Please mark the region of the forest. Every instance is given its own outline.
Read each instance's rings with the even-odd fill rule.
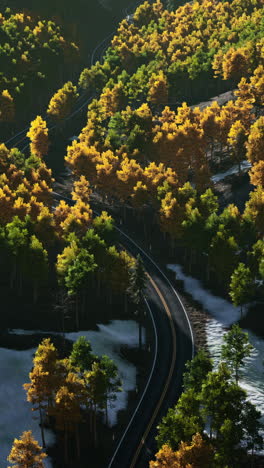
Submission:
[[[46,97],[58,79],[63,81],[63,71],[67,72],[74,67],[74,63],[78,63],[79,50],[76,44],[65,39],[62,34],[61,28],[52,21],[48,20],[41,20],[35,16],[21,12],[16,13],[7,8],[0,18],[0,34],[1,42],[0,55],[1,59],[0,92],[0,119],[2,123],[12,122],[17,118],[21,120],[27,102],[35,112],[33,104],[35,100],[40,106],[43,101],[43,95]],[[36,95],[32,94],[33,85],[36,89]]]
[[[263,149],[263,7],[261,2],[234,2],[209,2],[211,8],[204,2],[185,5],[172,12],[165,11],[161,2],[150,4],[146,2],[136,10],[131,25],[124,20],[105,55],[104,61],[82,72],[78,83],[85,88],[97,86],[98,97],[89,104],[87,124],[79,135],[79,140],[68,147],[65,161],[78,177],[83,174],[110,202],[120,201],[132,206],[144,222],[145,211],[150,209],[161,230],[168,235],[173,245],[180,246],[190,273],[195,263],[203,264],[204,278],[220,285],[224,293],[230,292],[234,304],[241,306],[257,294],[263,298]],[[242,211],[232,204],[221,210],[210,177],[228,160],[240,165],[247,157],[251,165],[250,182],[254,187]],[[201,84],[210,96],[228,86],[235,89],[234,98],[221,107],[216,100],[202,110],[194,104],[195,97],[191,90],[196,89],[200,98],[206,97],[198,90]],[[207,58],[201,61],[207,70],[202,70],[192,47]],[[186,100],[176,106],[175,88]],[[172,74],[172,66],[181,70]],[[218,34],[220,22],[222,34]]]
[[[138,323],[138,361],[148,362],[141,329],[148,327],[144,299],[148,279],[141,256],[134,257],[122,244],[116,225],[132,228],[136,239],[144,245],[160,245],[160,251],[153,252],[162,264],[177,262],[190,275],[241,310],[241,318],[249,304],[262,305],[264,298],[264,12],[262,0],[203,0],[187,3],[172,0],[143,2],[121,20],[98,61],[87,66],[88,45],[93,46],[92,32],[83,20],[81,5],[56,0],[52,14],[50,3],[27,1],[21,10],[13,0],[0,9],[0,274],[2,298],[10,313],[2,315],[2,329],[8,341],[9,329],[57,330],[63,338],[54,344],[49,336],[38,343],[29,377],[30,383],[24,382],[28,400],[39,413],[43,449],[46,449],[44,427],[52,428],[58,439],[54,466],[85,466],[83,434],[89,429],[92,459],[96,460],[107,421],[108,406],[123,389],[116,363],[107,356],[97,356],[84,336],[69,344],[67,331],[91,329],[102,320],[135,319]],[[237,468],[261,465],[263,444],[261,413],[248,399],[246,391],[240,385],[240,372],[253,349],[245,332],[236,324],[225,333],[218,366],[213,362],[205,346],[195,343],[196,355],[186,365],[181,396],[158,423],[156,438],[156,456],[152,453],[148,463],[150,468]],[[212,176],[236,165],[236,185],[247,184],[249,195],[238,203],[224,203]],[[25,447],[33,461],[27,467],[44,467],[46,454],[34,438],[30,426],[14,444],[8,459],[19,467],[26,466],[20,455],[21,446]],[[64,162],[69,176],[63,182],[51,165],[53,158]],[[75,120],[78,136],[72,137],[70,115],[78,115],[83,97],[85,114]],[[91,5],[84,8],[89,22],[101,12],[103,23],[108,15],[101,5],[96,15]],[[22,144],[12,145],[12,139],[18,130],[29,123]],[[120,4],[116,0],[109,15],[116,20]],[[258,311],[256,326],[262,327],[263,319]],[[247,175],[241,169],[246,160],[250,168]],[[227,92],[227,100],[222,104],[217,97]]]

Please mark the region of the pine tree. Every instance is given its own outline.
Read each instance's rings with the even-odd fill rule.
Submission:
[[[239,264],[231,276],[230,289],[229,293],[233,303],[236,306],[240,306],[241,310],[242,315],[242,309],[244,304],[250,300],[253,296],[254,287],[253,282],[253,278],[249,268],[243,263],[239,263]]]
[[[163,106],[167,105],[168,99],[168,85],[167,80],[163,72],[161,72],[157,75],[153,75],[150,80],[149,85],[149,90],[147,100],[153,105],[158,105]]]
[[[255,190],[251,191],[249,195],[249,200],[246,202],[243,216],[245,220],[248,220],[253,223],[255,228],[257,232],[257,237],[262,238],[264,234],[264,191],[261,186],[257,186]]]
[[[117,366],[107,355],[103,355],[100,360],[101,367],[105,371],[106,375],[107,382],[106,399],[105,405],[106,419],[106,423],[108,423],[108,402],[115,401],[116,399],[116,393],[121,391],[122,390],[121,385],[121,381],[118,373],[118,369]]]
[[[24,270],[27,274],[27,276],[33,285],[33,297],[34,303],[37,303],[39,287],[44,284],[47,278],[48,274],[48,252],[44,249],[42,244],[35,235],[31,236],[29,245],[27,251],[28,264],[26,264]]]
[[[32,431],[24,431],[20,439],[15,439],[10,454],[7,459],[13,464],[13,468],[44,468],[43,460],[47,455],[41,451],[42,449],[32,435]]]
[[[61,120],[65,118],[70,112],[78,96],[76,86],[73,86],[72,82],[66,82],[62,88],[57,91],[51,99],[48,107],[47,114],[54,118],[56,120]]]
[[[241,160],[242,162],[245,158],[246,152],[245,144],[247,140],[246,131],[245,127],[241,122],[240,120],[236,120],[231,127],[230,131],[228,135],[228,143],[231,145],[232,149],[232,154],[233,158],[238,164],[239,173],[240,175],[241,167]]]
[[[55,405],[49,410],[49,414],[55,417],[56,425],[57,429],[62,430],[64,437],[64,451],[65,463],[68,463],[68,439],[69,433],[74,432],[76,433],[76,439],[78,456],[79,458],[80,452],[78,429],[78,425],[81,420],[81,406],[85,404],[87,395],[85,383],[78,375],[72,372],[69,372],[64,382],[61,381],[62,384],[57,391],[54,399]]]
[[[91,410],[91,426],[93,434],[95,447],[98,442],[97,425],[97,410],[105,408],[107,398],[108,380],[107,375],[105,370],[99,362],[94,362],[92,365],[92,369],[84,374],[85,380],[87,385],[87,389]]]
[[[74,189],[72,193],[71,192],[72,198],[72,199],[76,201],[79,200],[79,199],[85,203],[88,203],[92,192],[89,181],[84,177],[86,176],[80,176],[80,178],[74,182]]]
[[[147,277],[143,262],[141,256],[138,254],[136,261],[132,270],[130,274],[128,292],[136,309],[135,313],[138,315],[139,331],[139,349],[143,348],[142,347],[142,315],[144,308],[144,292],[146,287]]]
[[[0,95],[0,122],[11,122],[14,120],[15,114],[15,109],[14,100],[8,90],[3,90],[1,94]]]
[[[158,434],[156,438],[159,449],[165,444],[168,444],[173,450],[177,450],[178,446],[181,441],[190,442],[194,434],[198,432],[201,433],[204,429],[204,422],[201,414],[200,407],[199,393],[196,392],[191,388],[183,392],[174,408],[170,408],[167,413],[162,419],[157,428],[158,430]]]
[[[93,355],[90,343],[84,336],[80,336],[77,340],[73,345],[71,353],[69,357],[69,361],[72,366],[79,369],[83,373],[87,371],[91,370],[93,362],[96,360],[96,356]]]
[[[236,324],[233,324],[229,332],[224,335],[224,343],[221,349],[221,359],[225,361],[230,368],[233,373],[235,377],[236,383],[238,383],[239,377],[239,369],[245,365],[245,358],[250,356],[253,346],[249,343],[248,334],[242,331],[240,327]]]
[[[264,160],[260,160],[259,162],[254,164],[249,172],[250,178],[250,183],[256,186],[260,186],[264,191]]]
[[[27,392],[27,401],[31,402],[33,406],[32,411],[39,410],[41,432],[42,436],[42,443],[44,448],[46,447],[44,434],[43,419],[43,409],[47,408],[50,397],[50,391],[47,387],[47,381],[49,373],[43,371],[41,366],[35,365],[33,369],[29,374],[29,376],[31,383],[26,384],[22,385]]]
[[[184,374],[184,390],[193,389],[198,393],[200,391],[201,387],[207,376],[208,372],[212,371],[212,359],[210,359],[207,353],[202,349],[198,351],[198,352],[192,360],[186,363],[186,371]]]
[[[155,455],[156,460],[154,461],[150,461],[149,466],[149,468],[177,468],[180,466],[177,464],[175,452],[171,449],[169,445],[165,444],[161,447],[161,448]]]
[[[31,140],[30,147],[31,154],[37,156],[38,158],[42,158],[48,154],[49,143],[48,134],[48,129],[46,123],[41,116],[37,116],[35,120],[31,122],[31,126],[26,136]]]
[[[200,433],[196,433],[192,438],[192,442],[188,443],[181,441],[178,450],[174,453],[171,448],[167,445],[163,445],[159,452],[156,455],[156,461],[150,463],[149,468],[208,468],[211,464],[213,460],[213,447],[206,441],[202,437]]]
[[[42,373],[43,383],[42,381],[43,386],[42,391],[46,394],[48,402],[48,409],[52,406],[55,394],[60,384],[61,380],[61,369],[59,365],[58,358],[58,354],[57,350],[49,338],[47,338],[42,340],[37,349],[33,360],[34,366],[33,373],[35,368],[40,370]]]
[[[264,116],[260,116],[253,124],[250,128],[250,130],[247,145],[246,143],[247,153],[247,157],[252,164],[257,162],[263,160],[264,148]]]

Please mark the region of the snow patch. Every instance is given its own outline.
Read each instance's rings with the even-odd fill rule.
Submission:
[[[23,351],[16,351],[4,348],[0,348],[0,367],[1,371],[0,392],[0,412],[1,416],[0,421],[0,468],[6,468],[7,464],[7,458],[13,444],[14,438],[18,438],[22,435],[23,431],[32,430],[33,435],[40,445],[42,444],[41,433],[39,425],[39,417],[37,412],[32,412],[32,405],[26,401],[26,393],[22,385],[28,381],[28,374],[32,367],[32,359],[35,349]],[[47,444],[49,445],[53,443],[55,439],[51,431],[45,430]],[[49,460],[45,460],[45,466],[48,468],[52,466]]]
[[[168,268],[176,273],[176,278],[183,281],[185,290],[197,301],[198,301],[209,314],[210,318],[206,323],[207,346],[216,366],[220,358],[221,347],[223,343],[223,336],[231,325],[239,320],[240,316],[240,312],[239,308],[235,307],[228,301],[220,297],[214,295],[203,287],[200,281],[190,276],[184,275],[181,265],[167,265]],[[264,423],[264,384],[263,373],[264,340],[258,337],[250,330],[245,329],[249,336],[249,340],[253,347],[253,350],[250,357],[246,359],[246,364],[241,373],[242,377],[239,383],[247,392],[249,399],[262,414],[262,423]]]
[[[235,322],[239,320],[240,316],[240,310],[238,307],[234,307],[231,303],[224,299],[219,297],[215,296],[207,290],[203,288],[200,281],[190,276],[184,274],[180,265],[174,264],[176,265],[168,265],[168,268],[176,273],[176,278],[183,281],[185,290],[196,300],[214,317],[226,327],[228,327]]]
[[[228,176],[233,175],[239,172],[238,167],[238,165],[236,164],[224,172],[220,172],[211,177],[211,179],[214,183],[219,182],[219,181],[224,179]],[[251,163],[247,160],[243,160],[241,163],[241,172],[248,170],[251,168]]]
[[[34,436],[41,445],[41,436],[38,413],[31,411],[32,405],[26,401],[26,393],[22,385],[30,380],[28,375],[32,367],[32,359],[37,348],[21,351],[0,348],[0,367],[1,371],[0,392],[0,468],[6,468],[7,464],[6,458],[10,452],[14,438],[19,438],[24,430],[32,430]],[[126,321],[116,320],[107,325],[98,324],[98,331],[85,331],[66,333],[66,339],[74,341],[80,336],[85,336],[91,343],[93,351],[98,356],[105,354],[116,362],[123,385],[123,391],[117,394],[117,400],[111,404],[109,410],[109,425],[114,426],[117,422],[117,412],[127,407],[128,392],[135,389],[137,371],[135,366],[127,361],[121,354],[120,349],[123,345],[135,349],[138,345],[138,325],[134,320]],[[29,330],[14,329],[11,333],[19,335],[47,334],[52,335],[57,333]],[[55,439],[53,432],[45,430],[47,445],[54,443]],[[45,459],[45,468],[52,467],[50,459]],[[143,342],[145,342],[145,330],[143,330]]]
[[[99,356],[106,354],[116,363],[122,383],[122,387],[123,391],[118,393],[116,401],[112,402],[108,413],[110,426],[114,426],[117,422],[117,412],[127,407],[128,392],[134,390],[136,386],[136,376],[137,374],[136,367],[123,358],[120,352],[120,348],[123,346],[130,348],[137,348],[138,344],[138,324],[132,320],[128,321],[114,320],[108,325],[98,324],[99,331],[82,331],[75,333],[70,333],[66,334],[67,338],[74,341],[80,336],[85,336],[90,342],[94,353]],[[143,330],[143,344],[145,341],[145,330]]]

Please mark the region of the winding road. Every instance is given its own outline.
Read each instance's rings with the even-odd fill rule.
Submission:
[[[191,359],[194,355],[194,341],[192,329],[187,313],[176,291],[162,269],[148,253],[123,230],[116,226],[119,233],[119,239],[122,246],[133,256],[141,255],[148,276],[148,280],[145,298],[147,307],[149,311],[153,327],[154,342],[153,351],[153,362],[149,377],[135,409],[128,422],[120,439],[113,449],[113,454],[107,468],[147,468],[149,459],[154,457],[155,449],[155,439],[157,423],[170,407],[174,405],[181,393],[182,387],[182,380],[186,361]],[[54,197],[58,200],[64,200],[71,204],[75,204],[73,200],[53,192]],[[94,211],[96,215],[101,214]]]
[[[117,445],[114,453],[107,468],[123,468],[146,467],[148,461],[153,455],[155,450],[154,437],[156,433],[155,429],[159,420],[166,412],[169,407],[174,405],[181,393],[182,379],[186,361],[191,359],[194,354],[194,344],[192,328],[186,311],[178,295],[166,275],[153,259],[133,240],[123,231],[118,228],[121,243],[134,257],[139,253],[143,260],[149,279],[146,294],[146,299],[154,328],[155,342],[154,360],[149,379],[136,409],[130,420],[126,429]]]

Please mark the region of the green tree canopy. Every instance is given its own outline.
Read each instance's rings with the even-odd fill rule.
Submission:
[[[236,382],[238,382],[239,376],[239,369],[245,365],[245,358],[250,356],[253,346],[249,343],[248,334],[242,331],[240,327],[236,324],[233,324],[229,332],[224,335],[224,343],[221,349],[221,359],[225,361],[235,377]]]

